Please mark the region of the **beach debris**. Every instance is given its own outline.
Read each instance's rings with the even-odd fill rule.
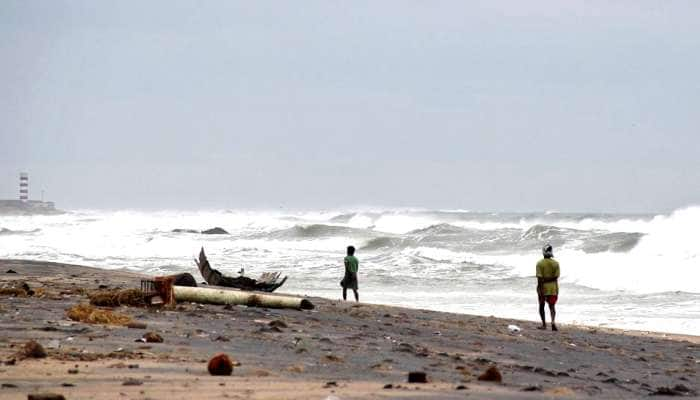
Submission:
[[[8,274],[17,274],[17,272],[11,269],[10,269],[5,272]]]
[[[508,325],[508,327],[507,327],[510,333],[519,333],[521,330],[521,328],[516,325],[510,324],[512,325]]]
[[[274,320],[267,324],[271,327],[282,328],[288,328],[288,325],[282,320]]]
[[[394,385],[390,383],[389,384],[385,384],[383,387],[383,389],[393,389],[394,387]]]
[[[459,385],[454,389],[457,390],[464,390],[468,389],[467,386],[463,385]]]
[[[76,385],[72,383],[69,383],[65,382],[60,384],[62,385],[60,386],[65,387],[75,387]]]
[[[74,369],[68,369],[68,374],[78,374],[79,372],[80,371],[76,368]]]
[[[286,368],[288,370],[286,371],[297,373],[302,373],[305,371],[305,367],[301,364],[294,364],[296,365],[292,365]]]
[[[25,358],[45,358],[47,355],[47,353],[43,346],[34,340],[29,340],[31,341],[26,342],[20,351],[20,357]]]
[[[652,395],[656,395],[677,396],[685,396],[696,395],[695,391],[681,384],[671,387],[657,387],[657,389],[650,394]]]
[[[52,393],[37,393],[35,394],[28,394],[28,400],[65,400],[65,398],[62,394]]]
[[[67,317],[74,321],[96,324],[126,325],[130,322],[132,322],[131,317],[126,315],[107,310],[97,308],[88,304],[79,304],[67,310]]]
[[[428,383],[428,378],[426,373],[421,371],[413,371],[408,373],[408,380],[407,378],[408,383]]]
[[[280,282],[280,272],[272,273],[268,272],[264,273],[257,279],[253,279],[245,276],[231,277],[225,276],[217,270],[211,268],[211,266],[202,247],[199,254],[199,259],[194,259],[202,276],[209,285],[228,287],[252,291],[272,292],[283,285],[287,279],[286,275]]]
[[[88,293],[88,297],[91,305],[103,307],[116,307],[124,305],[127,306],[138,306],[136,307],[146,306],[146,300],[143,292],[139,289],[114,289],[112,290],[99,290]]]
[[[478,377],[478,381],[502,382],[502,377],[501,373],[497,367],[495,366],[491,366],[482,374]]]
[[[147,328],[147,324],[142,322],[134,321],[130,322],[126,325],[126,326],[131,329],[145,329]]]
[[[336,381],[329,381],[324,384],[323,388],[327,388],[338,387],[338,385]]]
[[[14,384],[8,383],[2,383],[1,385],[0,383],[0,388],[4,389],[7,388],[18,388],[18,386]]]
[[[163,337],[158,334],[154,332],[146,332],[142,337],[143,340],[148,343],[163,343]]]
[[[230,376],[233,371],[233,363],[229,357],[229,356],[223,353],[221,353],[216,355],[209,360],[207,368],[209,373],[214,376]]]
[[[244,305],[250,307],[281,308],[287,308],[309,310],[314,308],[313,304],[307,299],[297,297],[265,294],[236,290],[175,286],[173,277],[157,277],[153,280],[142,280],[141,285],[148,298],[160,298],[164,305],[174,306],[175,302],[188,302],[202,304],[214,304],[223,305],[227,304]]]
[[[333,354],[327,354],[324,356],[324,360],[330,362],[332,362],[343,363],[344,361],[343,357]]]
[[[123,387],[124,386],[139,386],[143,384],[143,381],[137,379],[131,378],[129,378],[122,382]]]
[[[11,281],[0,289],[0,295],[9,296],[20,297],[24,297],[33,296],[35,293],[29,286],[26,282],[22,281]]]
[[[174,283],[172,283],[176,286],[180,286],[197,287],[197,283],[196,280],[191,274],[187,273],[180,273],[182,274],[171,275],[174,279]]]

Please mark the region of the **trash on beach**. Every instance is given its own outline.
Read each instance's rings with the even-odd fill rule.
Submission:
[[[74,321],[96,324],[126,325],[132,321],[129,316],[111,311],[97,308],[88,304],[79,304],[67,310],[67,317]]]
[[[22,281],[18,281],[14,280],[16,281],[12,281],[0,288],[0,295],[9,296],[20,297],[24,297],[33,296],[35,293],[29,286],[26,282]]]
[[[244,276],[233,277],[225,276],[220,272],[212,268],[208,260],[202,247],[200,251],[199,258],[194,260],[204,280],[210,285],[229,287],[244,290],[252,290],[266,292],[272,292],[283,285],[288,277],[284,277],[280,280],[280,272],[273,273],[269,272],[263,273],[258,279],[254,279]]]
[[[143,340],[148,343],[163,343],[163,337],[158,334],[154,332],[146,332],[142,337]]]
[[[157,277],[152,280],[141,280],[141,289],[147,299],[154,299],[166,306],[174,306],[176,302],[188,302],[202,304],[211,304],[224,305],[228,304],[243,305],[250,307],[285,308],[308,310],[313,309],[314,305],[308,300],[299,297],[275,295],[231,289],[221,289],[179,286],[174,285],[174,277],[169,275],[164,277]]]
[[[209,373],[214,376],[230,376],[233,371],[233,363],[229,357],[229,356],[223,353],[220,353],[211,358],[209,362],[207,368]]]
[[[482,374],[478,377],[478,380],[481,381],[502,382],[502,376],[498,368],[494,366],[491,366]]]
[[[65,397],[63,395],[54,393],[38,393],[36,394],[28,394],[27,400],[65,400]]]
[[[517,333],[521,331],[521,328],[516,325],[510,324],[512,325],[508,325],[508,329],[510,333]]]
[[[123,289],[121,290],[99,290],[88,293],[88,297],[91,305],[103,307],[117,307],[122,305],[129,306],[147,306],[143,291],[139,289]]]
[[[407,379],[408,383],[428,383],[427,373],[420,371],[414,371],[408,373],[408,377]]]
[[[42,345],[37,342],[33,340],[30,340],[21,348],[19,356],[22,358],[45,358],[47,355],[47,353]]]

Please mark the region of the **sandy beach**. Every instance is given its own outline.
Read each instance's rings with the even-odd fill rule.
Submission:
[[[0,260],[0,287],[16,286],[19,281],[26,282],[36,294],[26,297],[0,295],[0,399],[26,399],[29,394],[50,392],[64,395],[66,399],[188,399],[192,398],[287,399],[433,398],[438,399],[489,398],[638,398],[654,394],[697,395],[700,360],[700,337],[562,325],[559,332],[539,331],[533,322],[466,315],[312,298],[315,310],[280,310],[240,306],[179,304],[173,309],[119,307],[115,310],[147,325],[145,329],[76,322],[67,318],[65,309],[88,301],[86,293],[99,288],[138,288],[143,274],[45,262]],[[209,376],[206,362],[217,353],[227,353],[236,363],[232,377]],[[17,355],[28,340],[36,340],[48,352],[45,358],[23,358]],[[493,365],[502,374],[502,382],[481,381],[477,378]],[[429,383],[406,383],[410,371],[426,372]],[[155,332],[163,338],[163,343],[145,343],[139,340],[146,332]],[[509,332],[508,325],[518,325],[520,332]]]

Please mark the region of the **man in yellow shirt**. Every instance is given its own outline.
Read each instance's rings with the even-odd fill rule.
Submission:
[[[543,259],[538,262],[536,266],[537,286],[537,290],[539,302],[539,313],[543,324],[538,329],[546,330],[545,313],[544,307],[546,302],[548,304],[551,316],[551,325],[553,332],[558,330],[555,323],[555,305],[557,301],[559,288],[558,285],[558,280],[560,273],[559,263],[553,257],[553,249],[550,244],[546,244],[543,248]]]

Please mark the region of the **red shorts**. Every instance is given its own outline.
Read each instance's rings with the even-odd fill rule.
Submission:
[[[551,305],[555,305],[558,299],[558,295],[546,295],[544,296],[540,296],[540,303],[544,303],[545,302]]]

